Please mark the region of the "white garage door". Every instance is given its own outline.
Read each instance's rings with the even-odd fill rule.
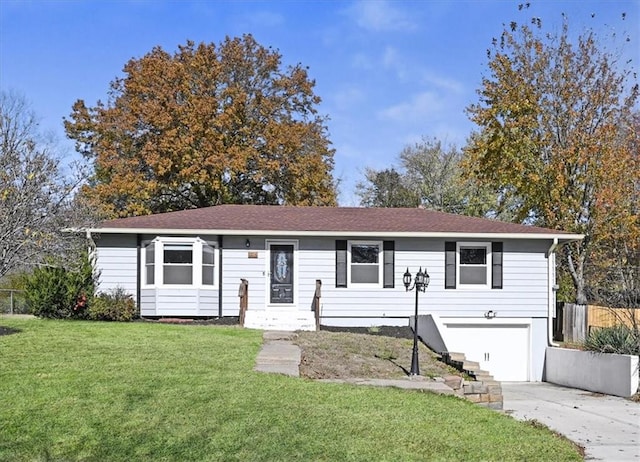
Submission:
[[[495,324],[449,323],[443,320],[445,327],[445,343],[449,352],[460,352],[465,353],[467,359],[480,363],[481,369],[488,371],[497,381],[529,381],[530,345],[529,324]]]

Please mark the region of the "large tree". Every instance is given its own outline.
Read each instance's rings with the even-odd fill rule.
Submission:
[[[514,199],[517,220],[584,234],[584,240],[564,246],[565,263],[574,285],[577,303],[586,304],[586,269],[593,251],[611,235],[623,239],[637,233],[638,220],[637,207],[628,208],[640,174],[638,160],[627,135],[633,131],[631,115],[638,96],[638,88],[630,68],[599,44],[596,34],[588,29],[572,41],[566,19],[558,33],[545,33],[539,19],[535,19],[532,27],[511,23],[488,52],[489,75],[484,77],[479,92],[479,102],[468,107],[469,118],[479,126],[466,149],[467,157],[464,164],[467,176],[501,191],[502,199]]]
[[[463,153],[453,145],[445,145],[440,140],[423,138],[420,142],[405,147],[399,155],[399,166],[380,170],[369,168],[365,169],[365,179],[357,184],[357,193],[361,199],[361,205],[369,207],[424,207],[435,210],[477,216],[503,217],[504,212],[496,208],[497,204],[496,195],[488,188],[479,188],[473,183],[462,178],[460,165]]]
[[[94,162],[95,176],[83,192],[109,216],[128,216],[230,203],[310,205],[334,205],[335,189],[332,176],[333,158],[324,118],[316,110],[321,99],[313,93],[315,82],[309,79],[306,69],[300,65],[282,68],[280,53],[260,45],[250,34],[239,38],[226,38],[220,45],[188,42],[171,55],[158,46],[140,59],[132,59],[124,66],[124,76],[111,82],[108,101],[89,108],[81,99],[75,103],[70,118],[65,123],[67,135],[76,141],[77,150]]]
[[[0,96],[0,278],[11,271],[23,269],[43,263],[50,257],[58,257],[62,260],[71,261],[70,253],[86,243],[75,233],[63,232],[63,228],[91,224],[91,214],[75,198],[75,193],[82,178],[72,179],[62,175],[63,166],[55,144],[39,131],[37,118],[24,97],[16,93],[1,91]]]
[[[416,207],[421,204],[416,193],[409,185],[405,174],[394,167],[378,170],[368,167],[365,169],[363,181],[358,182],[356,186],[356,194],[360,196],[360,205],[366,207]]]

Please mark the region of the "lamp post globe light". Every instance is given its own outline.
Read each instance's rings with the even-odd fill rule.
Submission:
[[[414,334],[413,345],[412,360],[410,372],[410,376],[419,376],[420,374],[419,368],[418,347],[418,296],[419,292],[425,292],[430,282],[430,278],[425,267],[424,273],[421,266],[412,283],[412,276],[408,269],[408,267],[403,276],[403,281],[406,291],[415,290],[416,295],[415,300]]]

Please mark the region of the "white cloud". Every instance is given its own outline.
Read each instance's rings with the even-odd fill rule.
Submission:
[[[395,47],[387,46],[384,51],[382,57],[382,64],[383,68],[393,71],[397,77],[401,80],[405,80],[409,73],[407,64],[403,57]]]
[[[358,53],[352,56],[351,65],[354,69],[358,69],[369,70],[374,68],[374,65],[371,60],[366,54],[362,53]]]
[[[425,71],[421,77],[422,83],[430,84],[437,87],[454,93],[459,94],[463,93],[464,87],[462,83],[455,79],[441,76],[435,74],[429,71]]]
[[[268,11],[259,11],[253,12],[249,18],[247,18],[249,23],[260,26],[275,27],[283,25],[285,22],[284,16],[280,14]]]
[[[392,3],[385,0],[361,0],[354,3],[349,10],[350,15],[354,18],[358,26],[366,30],[378,32],[410,30],[414,30],[416,26],[406,14],[394,7]]]
[[[382,60],[384,68],[390,68],[398,66],[400,62],[399,55],[397,49],[393,48],[394,47],[387,46],[384,51]]]
[[[378,112],[378,116],[382,119],[397,122],[414,122],[419,119],[432,119],[440,113],[445,107],[445,102],[442,97],[435,93],[430,91],[426,91],[414,95],[410,100],[384,109]]]
[[[350,109],[355,105],[362,103],[365,99],[365,96],[363,92],[359,87],[351,86],[332,93],[328,99],[332,105],[338,110],[346,110]]]

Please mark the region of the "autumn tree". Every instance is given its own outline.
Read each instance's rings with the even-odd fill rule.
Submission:
[[[602,187],[601,200],[597,205],[605,209],[607,222],[606,226],[600,227],[601,233],[589,259],[589,264],[585,270],[588,282],[588,297],[598,303],[606,306],[619,307],[640,308],[640,112],[635,111],[630,124],[621,130],[619,142],[628,154],[609,174],[614,180],[609,179]],[[613,208],[610,200],[616,201]]]
[[[479,127],[467,147],[464,165],[466,176],[498,190],[504,200],[514,199],[517,220],[557,229],[585,234],[584,240],[564,246],[565,267],[570,274],[575,289],[576,303],[586,304],[587,269],[595,251],[612,238],[626,240],[638,235],[638,209],[629,206],[637,197],[638,159],[628,135],[633,132],[631,114],[639,96],[631,68],[618,60],[618,55],[602,48],[593,30],[586,30],[572,41],[566,17],[558,33],[544,33],[539,19],[534,19],[531,26],[510,23],[488,52],[488,75],[484,77],[479,92],[479,102],[468,107],[469,118]]]
[[[81,174],[71,179],[62,174],[63,166],[55,144],[39,131],[37,118],[24,97],[16,93],[1,91],[0,96],[0,278],[13,270],[21,270],[43,263],[47,258],[56,257],[61,260],[71,261],[74,250],[87,249],[84,240],[75,233],[64,232],[63,229],[90,224],[92,215],[74,196],[82,178]]]
[[[324,119],[316,109],[321,99],[313,93],[315,82],[309,79],[306,69],[300,65],[283,68],[278,51],[260,46],[250,34],[239,38],[226,38],[220,45],[188,42],[171,55],[158,46],[141,58],[131,60],[124,66],[124,76],[111,82],[108,101],[89,108],[79,99],[73,106],[73,112],[65,122],[67,135],[76,141],[76,149],[94,163],[94,177],[83,193],[109,216],[127,216],[201,207],[225,203],[285,204],[294,205],[331,205],[335,203],[335,190],[332,177],[333,159]]]
[[[497,210],[496,195],[488,188],[479,188],[473,183],[462,178],[460,163],[463,155],[461,150],[452,145],[446,145],[436,139],[425,138],[413,145],[407,146],[401,151],[398,157],[399,166],[378,170],[366,168],[364,180],[358,183],[356,191],[361,199],[361,205],[371,207],[424,207],[434,210],[477,216],[502,216],[502,211]]]

